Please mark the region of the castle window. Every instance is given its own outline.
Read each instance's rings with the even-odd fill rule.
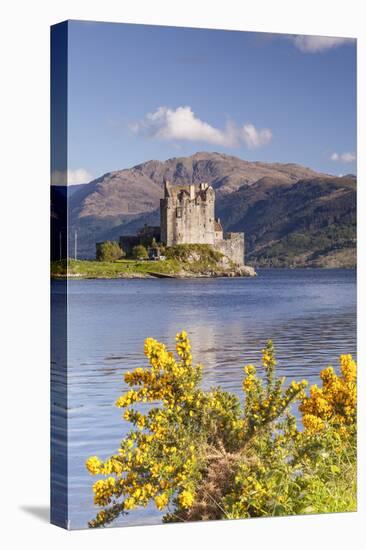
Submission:
[[[177,207],[176,210],[176,216],[177,218],[181,218],[182,216],[182,207]]]

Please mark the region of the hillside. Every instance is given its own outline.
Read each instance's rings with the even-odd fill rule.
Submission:
[[[206,181],[216,189],[216,211],[226,231],[246,231],[247,262],[256,265],[322,265],[323,259],[327,265],[326,256],[330,254],[329,261],[337,265],[353,265],[355,244],[356,186],[354,177],[337,178],[318,173],[308,168],[294,164],[251,162],[219,153],[197,153],[189,157],[172,158],[165,161],[149,161],[127,169],[108,173],[70,193],[69,202],[70,237],[77,228],[78,234],[78,249],[80,257],[93,258],[95,253],[95,242],[106,239],[117,239],[119,235],[133,233],[145,223],[159,224],[159,201],[163,193],[163,178],[167,179],[174,184]],[[73,245],[70,240],[70,251]]]
[[[259,266],[301,266],[350,267],[356,264],[356,183],[352,177],[318,177],[301,180],[289,186],[270,185],[261,181],[250,187],[246,186],[228,196],[218,204],[218,213],[224,221],[224,225],[231,231],[242,231],[246,232],[247,263]]]

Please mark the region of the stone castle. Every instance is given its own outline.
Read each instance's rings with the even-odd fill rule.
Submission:
[[[219,219],[215,220],[215,190],[206,183],[182,185],[172,185],[165,180],[164,185],[164,197],[160,202],[160,219],[161,241],[168,246],[180,244],[208,244],[228,257],[237,265],[244,265],[244,233],[224,233]]]
[[[156,242],[160,242],[169,247],[181,244],[208,244],[226,256],[238,266],[244,266],[244,233],[224,233],[219,219],[215,219],[215,190],[206,183],[179,185],[173,185],[164,180],[164,197],[160,202],[160,226],[145,226],[135,235],[120,236],[120,246],[128,255],[136,244],[149,244],[154,238]]]

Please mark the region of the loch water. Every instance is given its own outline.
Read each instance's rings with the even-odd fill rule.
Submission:
[[[68,332],[67,361],[68,515],[70,528],[85,528],[96,512],[93,502],[92,487],[93,479],[84,468],[87,456],[97,455],[104,459],[118,450],[119,442],[130,425],[121,418],[121,411],[114,406],[114,402],[124,389],[123,373],[146,364],[143,352],[143,340],[150,335],[173,348],[176,333],[184,328],[191,338],[194,360],[203,364],[203,387],[218,386],[240,394],[244,363],[260,364],[261,350],[268,339],[272,339],[276,348],[279,374],[286,376],[288,380],[307,378],[313,383],[318,381],[319,371],[330,363],[338,367],[337,357],[342,353],[351,353],[356,357],[356,270],[330,269],[260,269],[256,278],[111,280],[68,280],[67,327]],[[116,521],[113,525],[149,524],[160,523],[162,514],[152,507],[142,510],[137,510]],[[52,295],[55,319],[64,285],[61,281],[52,281]],[[60,380],[57,357],[51,370],[55,388]],[[58,446],[62,433],[52,433],[52,444]]]

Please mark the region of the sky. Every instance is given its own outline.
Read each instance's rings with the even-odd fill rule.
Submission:
[[[193,154],[198,151],[214,151],[236,156],[251,161],[298,163],[320,171],[336,175],[356,173],[356,44],[355,40],[326,37],[290,35],[107,23],[70,21],[68,33],[68,183],[84,183],[108,172],[125,168],[153,159],[163,160]]]

